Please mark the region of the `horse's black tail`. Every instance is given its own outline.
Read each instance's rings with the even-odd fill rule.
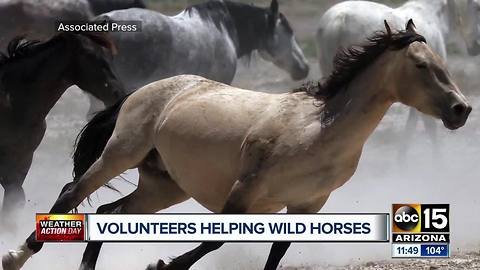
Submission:
[[[80,178],[101,155],[105,147],[113,132],[120,109],[128,96],[128,95],[115,104],[96,114],[85,126],[78,135],[75,142],[73,158],[74,166],[73,172],[74,182],[78,181]],[[107,183],[106,186],[112,188]]]

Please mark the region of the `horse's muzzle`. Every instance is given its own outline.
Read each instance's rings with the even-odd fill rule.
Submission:
[[[472,110],[472,108],[469,104],[465,103],[461,102],[463,103],[457,103],[452,105],[442,118],[445,127],[451,130],[454,130],[464,126],[468,118],[468,117]]]

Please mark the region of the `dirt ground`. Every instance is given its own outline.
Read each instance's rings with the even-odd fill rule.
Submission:
[[[480,269],[480,254],[476,253],[468,253],[464,254],[456,254],[450,258],[444,259],[433,259],[417,260],[417,259],[393,261],[383,261],[369,262],[357,265],[333,266],[289,267],[282,268],[282,270],[356,270],[469,270]]]

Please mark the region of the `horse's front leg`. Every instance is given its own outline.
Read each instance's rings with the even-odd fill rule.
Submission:
[[[202,242],[199,246],[188,252],[180,256],[173,259],[168,265],[163,262],[163,260],[159,260],[156,265],[149,265],[146,270],[184,270],[188,269],[205,255],[221,247],[225,242]],[[239,214],[246,213],[247,210],[256,198],[256,194],[258,194],[258,188],[251,184],[245,181],[237,181],[234,186],[221,213],[226,214]]]
[[[262,174],[263,165],[265,161],[266,154],[272,145],[270,140],[256,139],[251,138],[245,141],[242,147],[240,168],[238,180],[234,184],[228,196],[221,213],[226,214],[239,214],[246,213],[249,209],[261,195],[265,193],[265,189],[258,176]],[[185,270],[190,268],[197,261],[207,254],[221,247],[225,242],[202,242],[198,247],[174,259],[167,265],[160,259],[156,265],[149,265],[146,270]]]
[[[21,268],[24,264],[33,254],[38,252],[43,246],[43,242],[37,242],[36,240],[35,231],[33,231],[22,245],[16,250],[11,250],[6,254],[2,258],[2,266],[4,270],[17,270]],[[63,188],[59,196],[60,198],[73,184],[73,182],[66,184]]]
[[[10,163],[0,169],[0,183],[4,189],[4,197],[0,217],[0,226],[15,229],[16,218],[13,214],[19,209],[23,208],[25,204],[25,195],[24,190],[22,187],[23,183],[30,168],[33,156],[33,151],[27,154],[21,159],[14,164]]]
[[[5,225],[7,222],[14,221],[15,218],[12,217],[12,215],[15,211],[24,207],[25,203],[25,195],[24,190],[22,187],[22,179],[18,179],[20,180],[13,184],[2,185],[4,189],[4,195],[1,213],[0,215],[1,225]]]
[[[290,246],[292,242],[274,242],[271,248],[268,259],[264,268],[264,270],[273,270],[277,269],[280,261],[283,257]],[[306,205],[296,206],[287,206],[287,214],[304,214],[317,213],[323,206],[327,200],[329,196],[328,195],[319,198],[312,203]]]
[[[19,144],[5,144],[0,150],[4,154],[0,158],[0,183],[3,187],[5,191],[2,207],[0,214],[0,225],[5,225],[9,222],[16,223],[16,218],[11,215],[19,209],[24,207],[25,201],[25,194],[22,186],[31,166],[34,152],[40,143],[45,133],[46,127],[45,120],[30,130],[25,131],[27,137],[24,137]]]

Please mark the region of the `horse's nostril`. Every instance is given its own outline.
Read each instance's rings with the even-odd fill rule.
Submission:
[[[466,105],[464,104],[459,103],[457,104],[456,104],[451,107],[453,111],[453,113],[457,116],[464,116],[468,109]],[[471,108],[470,109],[471,111]]]
[[[467,107],[467,113],[466,111],[467,116],[471,113],[472,109],[472,107],[470,106]]]

